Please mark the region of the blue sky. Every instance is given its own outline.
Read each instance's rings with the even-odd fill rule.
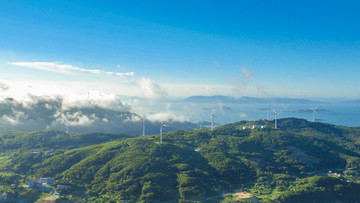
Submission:
[[[247,1],[109,1],[5,1],[1,1],[0,14],[0,81],[10,87],[22,84],[33,87],[25,90],[31,93],[52,92],[51,87],[63,93],[74,91],[80,94],[90,91],[97,91],[129,96],[142,96],[154,98],[199,95],[214,95],[270,97],[295,97],[360,98],[360,26],[359,1]],[[3,92],[22,89],[4,88]]]

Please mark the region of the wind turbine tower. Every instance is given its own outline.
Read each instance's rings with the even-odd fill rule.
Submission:
[[[312,122],[315,122],[315,114],[317,114],[317,110],[318,106],[314,107],[316,108],[310,108],[313,112],[313,118]]]
[[[68,135],[69,131],[69,123],[66,117],[65,116],[67,128],[66,127],[66,132]]]
[[[160,133],[160,145],[162,142],[162,137],[163,131],[163,127],[166,126],[163,122],[161,122]]]
[[[211,119],[211,131],[212,131],[214,127],[213,120],[213,119],[217,117],[212,113],[210,117]]]
[[[277,115],[278,115],[282,113],[277,112],[275,108],[273,110],[275,114],[275,129],[277,129]]]

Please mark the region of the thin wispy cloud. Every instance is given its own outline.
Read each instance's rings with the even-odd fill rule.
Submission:
[[[252,81],[254,76],[252,72],[251,71],[251,70],[243,68],[241,68],[241,70],[244,76],[242,80],[244,85],[247,85],[249,81]]]
[[[236,97],[244,96],[249,89],[253,89],[249,87],[249,81],[250,83],[253,79],[253,73],[248,69],[241,68],[241,71],[243,75],[241,78],[237,77],[231,78],[232,87],[233,95]]]
[[[266,89],[261,86],[253,84],[254,76],[254,75],[250,69],[241,68],[242,76],[240,77],[234,77],[230,79],[232,84],[231,88],[232,90],[232,96],[236,97],[247,96],[265,97],[269,96],[269,95],[266,90]]]
[[[134,72],[127,72],[123,73],[115,72],[111,72],[95,69],[86,69],[66,64],[63,64],[59,62],[8,62],[9,65],[13,65],[32,69],[43,70],[57,73],[66,74],[74,74],[77,72],[82,72],[99,75],[108,75],[121,77],[126,76],[132,77],[134,76]]]

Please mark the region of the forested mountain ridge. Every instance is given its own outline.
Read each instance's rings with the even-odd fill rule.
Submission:
[[[327,197],[329,201],[352,202],[360,199],[359,177],[360,173],[360,129],[344,127],[321,123],[314,123],[301,119],[288,118],[278,120],[279,129],[272,129],[273,121],[243,121],[218,127],[211,131],[207,129],[187,131],[173,131],[163,135],[163,143],[159,144],[159,135],[123,139],[66,150],[62,153],[47,157],[42,161],[33,163],[27,171],[20,171],[37,177],[46,176],[55,177],[55,184],[65,184],[86,192],[88,201],[100,201],[104,202],[126,200],[131,202],[198,201],[225,193],[244,191],[250,192],[258,197],[262,202],[300,202],[303,197],[320,203],[323,197]],[[243,130],[244,126],[252,127],[254,125],[266,125],[266,129],[251,129]],[[328,171],[342,175],[336,178],[327,176]],[[68,200],[77,201],[73,193],[71,197],[63,197]],[[216,201],[229,201],[225,197],[217,197]],[[16,161],[21,162],[23,157],[19,156]]]

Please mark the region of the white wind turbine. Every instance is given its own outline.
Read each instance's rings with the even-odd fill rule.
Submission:
[[[164,124],[162,120],[161,122],[160,133],[160,143],[162,143],[162,139],[163,129],[164,126],[168,126]]]
[[[281,114],[279,111],[278,113],[274,107],[273,110],[275,114],[275,129],[277,129],[277,115]]]
[[[318,106],[317,106],[313,108],[309,108],[313,111],[313,118],[312,122],[315,122],[315,114],[317,114],[317,110]]]
[[[211,131],[212,131],[214,127],[213,120],[213,119],[217,117],[212,113],[210,117],[211,119]]]
[[[65,115],[66,125],[67,125],[66,132],[68,135],[69,131],[69,123],[67,117]]]

